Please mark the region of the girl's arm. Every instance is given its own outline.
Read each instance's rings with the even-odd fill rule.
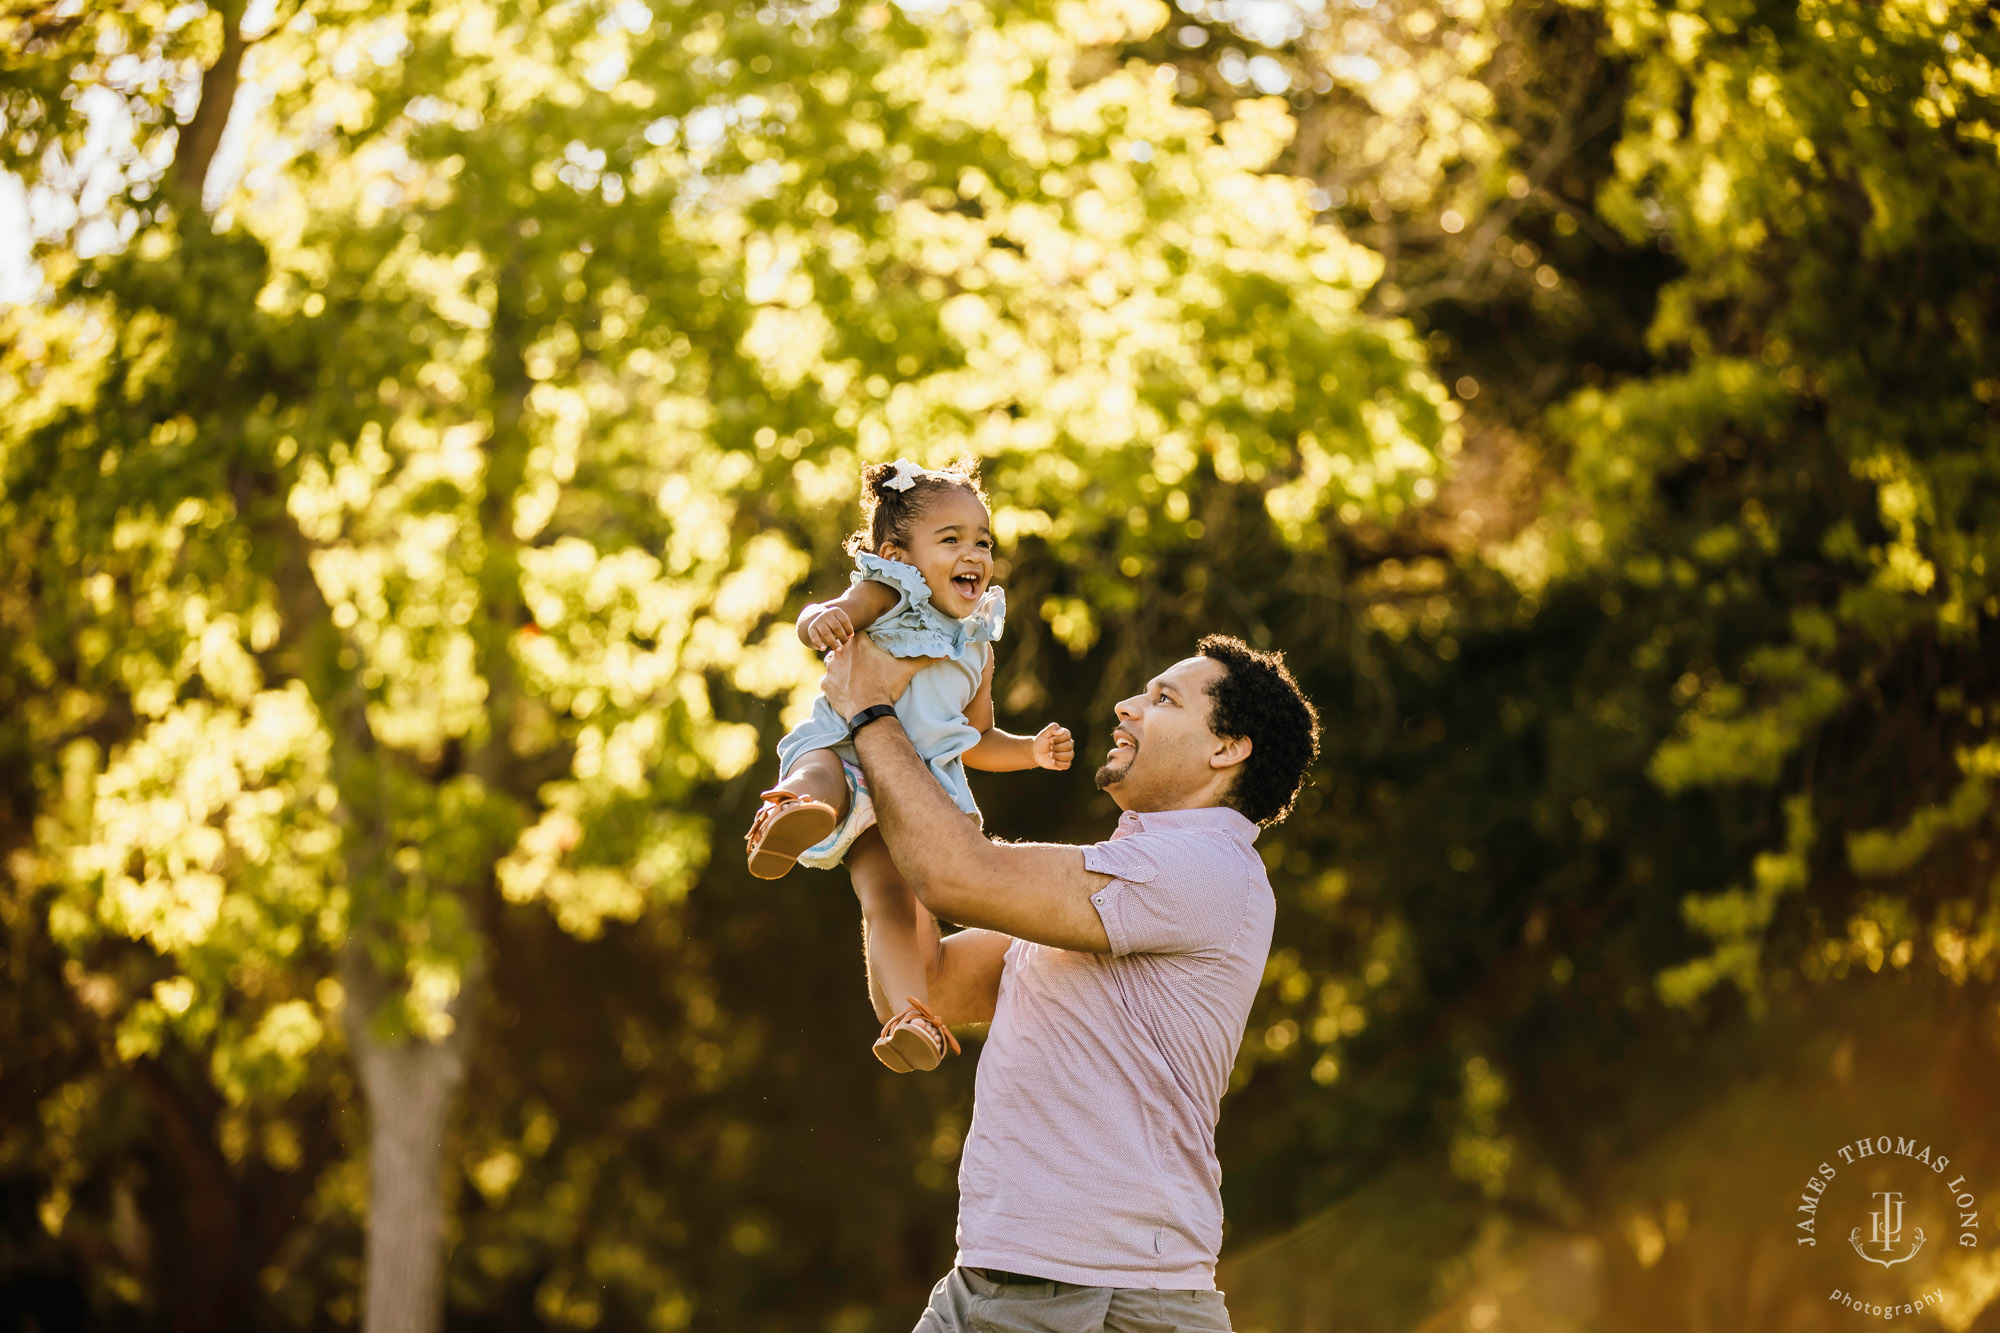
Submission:
[[[850,586],[844,593],[823,603],[810,603],[801,612],[795,624],[801,643],[822,652],[838,646],[865,629],[896,605],[899,595],[895,589],[886,584],[872,580],[864,580]]]
[[[1060,770],[1067,769],[1073,760],[1074,743],[1067,730],[1052,722],[1033,737],[1008,734],[996,726],[991,696],[994,656],[989,645],[986,663],[977,694],[967,709],[966,718],[981,734],[981,739],[962,756],[965,767],[977,770],[993,772],[1016,771],[1039,767]]]

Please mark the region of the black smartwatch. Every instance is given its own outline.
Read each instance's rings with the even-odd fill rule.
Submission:
[[[848,734],[850,741],[861,728],[878,719],[897,716],[893,704],[881,703],[866,707],[848,721]]]

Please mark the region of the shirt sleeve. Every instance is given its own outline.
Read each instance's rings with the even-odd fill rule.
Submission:
[[[1140,832],[1084,848],[1085,868],[1114,878],[1091,895],[1115,957],[1135,953],[1219,953],[1225,951],[1242,925],[1247,905],[1242,879],[1218,864],[1218,849],[1168,834]]]

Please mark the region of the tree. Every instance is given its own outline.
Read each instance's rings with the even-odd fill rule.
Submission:
[[[1437,1271],[1464,1264],[1489,1191],[1503,1217],[1594,1234],[1623,1250],[1635,1178],[1692,1153],[1674,1126],[1708,1116],[1779,1123],[1746,1086],[1762,1070],[1808,1080],[1854,1066],[1856,1033],[1937,1031],[1939,1049],[1980,1055],[1925,1065],[1943,1122],[1990,1084],[1990,1045],[1970,1032],[1996,956],[1985,746],[1994,605],[1985,579],[1992,427],[1984,385],[1991,223],[1990,16],[1962,8],[1559,6],[1412,3],[1271,31],[1197,5],[1169,48],[1201,95],[1243,96],[1259,56],[1284,68],[1302,125],[1342,127],[1293,144],[1345,225],[1390,257],[1375,300],[1399,299],[1468,403],[1465,449],[1436,506],[1390,527],[1332,536],[1353,575],[1340,594],[1290,603],[1292,625],[1350,616],[1352,641],[1320,650],[1314,686],[1387,718],[1332,733],[1320,835],[1284,829],[1284,862],[1340,868],[1296,901],[1251,1045],[1256,1067],[1224,1125],[1236,1223],[1267,1231],[1341,1200],[1342,1236],[1364,1197],[1393,1213],[1434,1203],[1378,1164],[1428,1152],[1472,1186],[1473,1201],[1435,1223]],[[1740,1255],[1719,1246],[1681,1292],[1656,1275],[1621,1277],[1620,1319],[1678,1327]],[[1741,1306],[1746,1326],[1779,1322],[1773,1309]],[[1424,1286],[1408,1319],[1438,1308]]]
[[[707,861],[714,831],[698,796],[759,762],[758,731],[717,708],[724,691],[768,698],[810,688],[810,661],[772,618],[816,556],[827,562],[861,458],[973,446],[989,457],[1003,534],[1036,534],[1076,581],[1048,615],[1072,649],[1136,606],[1131,581],[1202,534],[1188,479],[1255,484],[1269,522],[1309,546],[1325,515],[1391,514],[1430,493],[1454,412],[1405,327],[1359,309],[1378,261],[1313,219],[1302,183],[1262,172],[1291,130],[1278,104],[1246,104],[1227,125],[1176,104],[1150,65],[1104,66],[1094,49],[1160,25],[1160,6],[1068,5],[1006,14],[790,11],[743,23],[720,11],[561,4],[184,10],[137,4],[80,16],[34,9],[18,17],[8,165],[73,211],[39,246],[45,294],[9,315],[1,501],[11,554],[4,604],[22,744],[35,756],[36,827],[9,869],[118,1061],[192,1113],[181,1150],[206,1162],[217,1197],[266,1168],[298,1199],[339,1207],[345,1145],[309,1132],[300,1108],[344,1100],[343,1053],[367,1108],[367,1327],[434,1328],[442,1303],[445,1147],[503,903],[541,902],[578,936],[678,902]],[[181,1310],[189,1328],[235,1321],[283,1229],[267,1221],[254,1249]],[[107,126],[129,160],[107,199],[72,173]],[[241,174],[218,166],[225,124],[243,126]],[[660,1288],[653,1312],[684,1320],[686,1299]]]
[[[1959,837],[1983,820],[1994,757],[1982,742],[1990,640],[2000,605],[1987,556],[1996,517],[1989,478],[2000,457],[1988,372],[1995,291],[1985,280],[2000,200],[1991,147],[1998,107],[1986,72],[2000,51],[1989,13],[1971,8],[1914,10],[1825,5],[1778,13],[1751,6],[1715,11],[1692,23],[1642,7],[1607,9],[1613,40],[1635,55],[1637,87],[1605,212],[1629,236],[1665,236],[1688,271],[1663,291],[1651,345],[1684,365],[1609,393],[1580,394],[1559,423],[1576,447],[1571,472],[1579,499],[1604,518],[1587,559],[1636,567],[1665,548],[1664,578],[1705,581],[1711,613],[1731,629],[1680,654],[1681,731],[1652,757],[1651,774],[1667,789],[1742,783],[1791,787],[1784,841],[1758,860],[1750,886],[1689,900],[1688,920],[1717,943],[1715,953],[1662,981],[1684,1003],[1725,978],[1758,994],[1762,937],[1786,897],[1811,884],[1839,885],[1860,918],[1932,923],[1949,971],[1964,979],[1967,957],[1991,953],[1995,920],[1976,885],[1977,842]],[[1807,976],[1827,975],[1816,939],[1802,949]],[[1873,907],[1864,884],[1901,881]],[[1825,855],[1823,829],[1843,836]]]

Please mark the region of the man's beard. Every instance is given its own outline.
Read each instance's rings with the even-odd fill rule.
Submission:
[[[1126,763],[1120,767],[1115,761],[1108,761],[1097,770],[1094,781],[1097,790],[1104,790],[1128,775],[1133,761],[1128,757]]]

